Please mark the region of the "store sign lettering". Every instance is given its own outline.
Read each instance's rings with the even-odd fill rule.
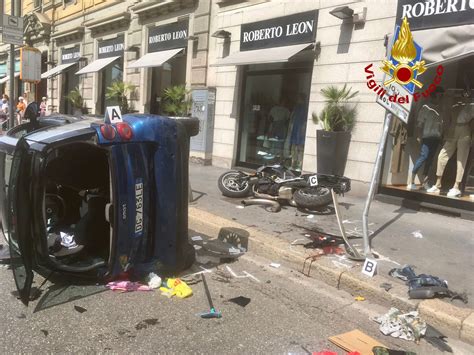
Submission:
[[[172,49],[180,48],[184,48],[187,46],[188,34],[189,21],[180,21],[166,25],[154,27],[149,29],[148,42],[148,52],[153,52]]]
[[[79,45],[78,45],[71,48],[63,48],[61,52],[61,63],[64,64],[70,63],[77,62],[81,56],[80,52],[80,48]]]
[[[256,41],[283,37],[283,33],[285,33],[285,36],[294,36],[300,34],[312,33],[314,29],[314,20],[309,21],[290,24],[286,25],[286,29],[285,32],[282,26],[267,28],[243,33],[243,42]]]
[[[124,49],[124,44],[122,43],[120,44],[111,45],[104,47],[100,47],[99,50],[99,54],[109,53],[114,52],[123,51]]]
[[[99,42],[98,51],[98,57],[99,59],[104,58],[123,55],[124,49],[125,48],[124,41],[124,36],[120,36],[115,38]]]
[[[306,43],[310,43],[315,40],[317,24],[318,11],[311,11],[273,19],[245,24],[241,26],[241,36],[240,51],[268,48]]]
[[[474,23],[474,0],[399,0],[397,12],[397,24],[400,24],[402,19],[407,17],[410,22],[412,31],[422,29],[455,26]]]

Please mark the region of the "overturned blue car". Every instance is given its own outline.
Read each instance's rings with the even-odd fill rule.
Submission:
[[[123,115],[123,121],[111,124],[92,117],[77,118],[60,114],[38,118],[35,103],[25,114],[30,121],[13,128],[0,138],[1,201],[3,233],[10,246],[13,273],[22,303],[28,304],[33,280],[33,270],[46,270],[108,280],[133,271],[144,272],[152,268],[170,272],[177,272],[190,266],[194,261],[194,249],[188,242],[188,162],[190,137],[199,133],[198,119],[176,119],[144,114]]]

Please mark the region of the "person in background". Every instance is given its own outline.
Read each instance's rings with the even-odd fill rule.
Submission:
[[[23,97],[21,95],[18,99],[18,104],[17,102],[16,110],[18,122],[18,124],[21,124],[22,119],[24,115],[26,109],[26,105]]]
[[[2,100],[0,106],[0,120],[3,121],[8,119],[9,107],[8,101],[8,97],[5,93],[2,97]]]
[[[24,92],[22,98],[23,96],[23,101],[25,105],[25,109],[27,107],[28,103],[28,96],[29,92]]]
[[[42,100],[40,104],[40,116],[43,117],[46,115],[47,103],[47,97],[42,97]]]

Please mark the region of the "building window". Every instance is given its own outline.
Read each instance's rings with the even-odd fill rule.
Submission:
[[[102,72],[102,78],[101,103],[101,110],[100,114],[104,114],[106,106],[120,106],[121,103],[117,101],[118,100],[114,98],[109,100],[106,96],[107,88],[112,85],[113,82],[118,81],[123,81],[123,57],[121,57],[115,61],[110,65],[107,66]]]
[[[308,117],[308,101],[311,82],[312,62],[302,62],[297,64],[253,65],[249,66],[244,74],[241,110],[242,119],[240,124],[239,137],[238,162],[244,165],[263,164],[270,161],[283,161],[294,169],[301,171],[306,133],[306,128]],[[271,81],[272,85],[268,85]]]
[[[34,0],[34,7],[37,8],[41,6],[42,4],[42,0]]]
[[[392,122],[391,135],[385,151],[385,160],[382,181],[382,191],[394,195],[411,197],[421,201],[462,208],[473,201],[474,189],[474,148],[471,144],[471,130],[474,114],[474,70],[472,66],[474,55],[465,59],[445,64],[443,78],[441,83],[443,87],[413,104],[407,126],[395,117]],[[431,83],[436,74],[436,67],[431,67],[423,76],[424,81]],[[420,93],[427,89],[423,87]]]

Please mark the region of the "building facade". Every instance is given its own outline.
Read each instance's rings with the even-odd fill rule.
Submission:
[[[290,158],[293,168],[311,172],[317,170],[317,130],[322,128],[311,117],[320,114],[325,104],[321,90],[333,85],[339,87],[346,85],[359,94],[351,101],[357,105],[357,115],[351,137],[345,174],[352,179],[355,193],[366,193],[373,169],[383,125],[387,110],[375,102],[376,95],[368,86],[366,68],[372,64],[374,81],[380,83],[385,75],[379,68],[387,57],[396,25],[400,25],[402,17],[408,17],[415,41],[422,47],[427,69],[421,78],[426,85],[419,95],[435,79],[437,65],[445,68],[441,84],[445,89],[443,119],[447,134],[450,123],[459,121],[452,112],[471,117],[471,100],[462,101],[459,94],[474,87],[472,36],[474,32],[474,5],[470,2],[451,3],[440,0],[433,6],[420,0],[351,1],[337,0],[202,0],[110,1],[106,0],[40,1],[24,1],[23,14],[26,20],[25,40],[43,52],[44,79],[35,89],[34,99],[46,95],[52,111],[72,113],[74,108],[66,97],[74,88],[78,89],[88,113],[103,114],[105,106],[117,103],[107,96],[107,89],[116,81],[128,82],[135,87],[129,95],[131,111],[163,114],[162,92],[168,87],[183,84],[193,92],[193,114],[201,116],[203,133],[192,142],[192,155],[207,163],[228,168],[235,166],[254,167],[274,157]],[[410,181],[414,166],[420,155],[423,123],[419,112],[428,99],[412,104],[408,125],[396,120],[385,150],[380,189],[384,193],[433,205],[472,209],[473,178],[471,171],[473,155],[470,143],[464,142],[460,154],[449,151],[447,167],[442,169],[442,194],[427,194],[421,183],[436,184],[439,153],[445,142],[441,140],[424,165],[429,167]],[[446,188],[460,186],[463,196],[446,197]],[[6,57],[0,53],[0,75]]]

